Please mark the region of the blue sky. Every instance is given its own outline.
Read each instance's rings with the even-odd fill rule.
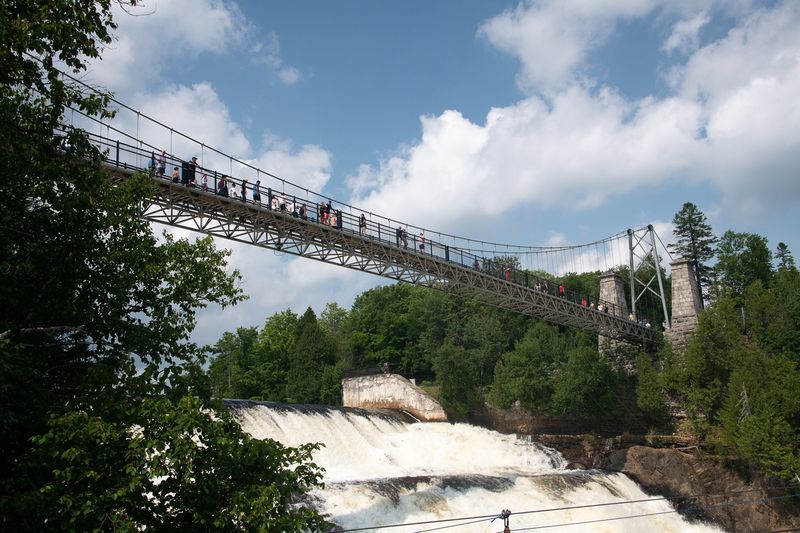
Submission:
[[[782,240],[797,254],[800,182],[800,3],[738,0],[548,0],[522,2],[462,0],[384,2],[145,0],[141,6],[117,12],[118,40],[91,69],[87,79],[112,90],[121,99],[181,131],[287,179],[379,213],[430,228],[486,240],[535,245],[590,242],[627,228],[653,223],[667,240],[672,218],[686,200],[704,210],[717,235],[729,229],[766,235],[773,249]],[[356,294],[383,281],[370,276],[223,241],[219,244],[232,250],[231,265],[241,270],[250,300],[234,309],[210,309],[199,314],[198,342],[210,342],[239,325],[261,325],[268,316],[287,307],[301,313],[309,304],[319,312],[329,300],[348,308]],[[121,115],[120,126],[133,124]]]

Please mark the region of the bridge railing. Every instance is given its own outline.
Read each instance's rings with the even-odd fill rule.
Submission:
[[[598,300],[565,287],[561,290],[560,285],[552,280],[538,276],[529,271],[512,267],[501,257],[510,255],[507,250],[493,250],[487,254],[477,253],[469,246],[477,242],[437,232],[431,232],[416,226],[403,224],[388,218],[361,211],[346,204],[336,204],[328,197],[282,180],[279,189],[263,185],[255,186],[261,176],[273,176],[260,171],[252,182],[248,181],[243,199],[241,193],[245,177],[239,178],[199,163],[194,165],[170,153],[163,151],[164,173],[159,171],[161,150],[109,125],[105,125],[107,135],[86,132],[89,139],[105,156],[107,162],[123,169],[148,173],[156,179],[174,181],[184,186],[204,189],[211,193],[220,194],[223,183],[227,184],[229,202],[242,201],[264,209],[282,211],[285,215],[299,218],[311,223],[324,224],[343,232],[361,236],[367,240],[404,249],[479,272],[518,285],[550,294],[597,311],[645,324],[652,324],[648,318],[628,316],[627,311],[609,302]],[[258,191],[259,202],[253,199],[253,191]],[[237,198],[232,194],[234,187],[239,194]],[[326,217],[324,212],[330,204],[330,211]],[[115,136],[107,136],[113,131]]]

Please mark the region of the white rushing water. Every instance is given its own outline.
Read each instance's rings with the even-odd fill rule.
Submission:
[[[722,531],[707,524],[691,523],[676,513],[668,501],[644,493],[638,485],[624,475],[590,471],[567,470],[565,461],[557,452],[528,440],[464,424],[432,423],[408,423],[386,415],[361,410],[277,405],[230,401],[226,403],[245,431],[257,438],[271,438],[291,447],[310,442],[320,442],[325,446],[314,454],[314,462],[325,468],[325,488],[311,494],[316,507],[342,529],[369,528],[374,531],[409,532],[429,531],[502,532],[503,520],[482,519],[471,524],[446,522],[387,528],[380,526],[499,514],[504,508],[513,511],[510,520],[511,531],[698,532]],[[646,499],[654,501],[597,506],[603,504]],[[633,515],[648,515],[635,518],[614,519]],[[591,505],[577,510],[573,507]]]

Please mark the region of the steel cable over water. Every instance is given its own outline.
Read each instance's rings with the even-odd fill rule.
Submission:
[[[800,497],[800,492],[795,494],[753,499],[740,499],[729,502],[697,505],[687,508],[600,519],[566,523],[552,524],[522,528],[512,528],[512,531],[529,531],[557,527],[562,527],[636,518],[675,513],[696,512],[711,508],[734,506],[783,500]],[[713,498],[760,491],[765,489],[757,488],[724,493],[668,497],[662,497],[623,501],[548,508],[513,512],[509,512],[509,517],[532,514],[635,504],[664,501],[672,501],[703,498]],[[338,528],[330,529],[327,533],[351,533],[379,529],[384,529],[455,522],[459,523],[435,528],[415,530],[416,533],[438,530],[494,520],[504,515],[479,515],[477,516],[460,517],[396,524],[374,525],[369,527],[351,528],[346,529]],[[790,488],[798,488],[797,484],[770,488],[770,490],[778,490]],[[780,531],[794,531],[790,529]]]

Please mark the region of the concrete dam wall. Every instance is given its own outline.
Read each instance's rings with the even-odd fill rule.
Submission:
[[[425,392],[400,375],[391,373],[347,378],[342,381],[343,406],[373,409],[392,409],[404,411],[423,421],[447,421],[446,415],[440,404]]]

